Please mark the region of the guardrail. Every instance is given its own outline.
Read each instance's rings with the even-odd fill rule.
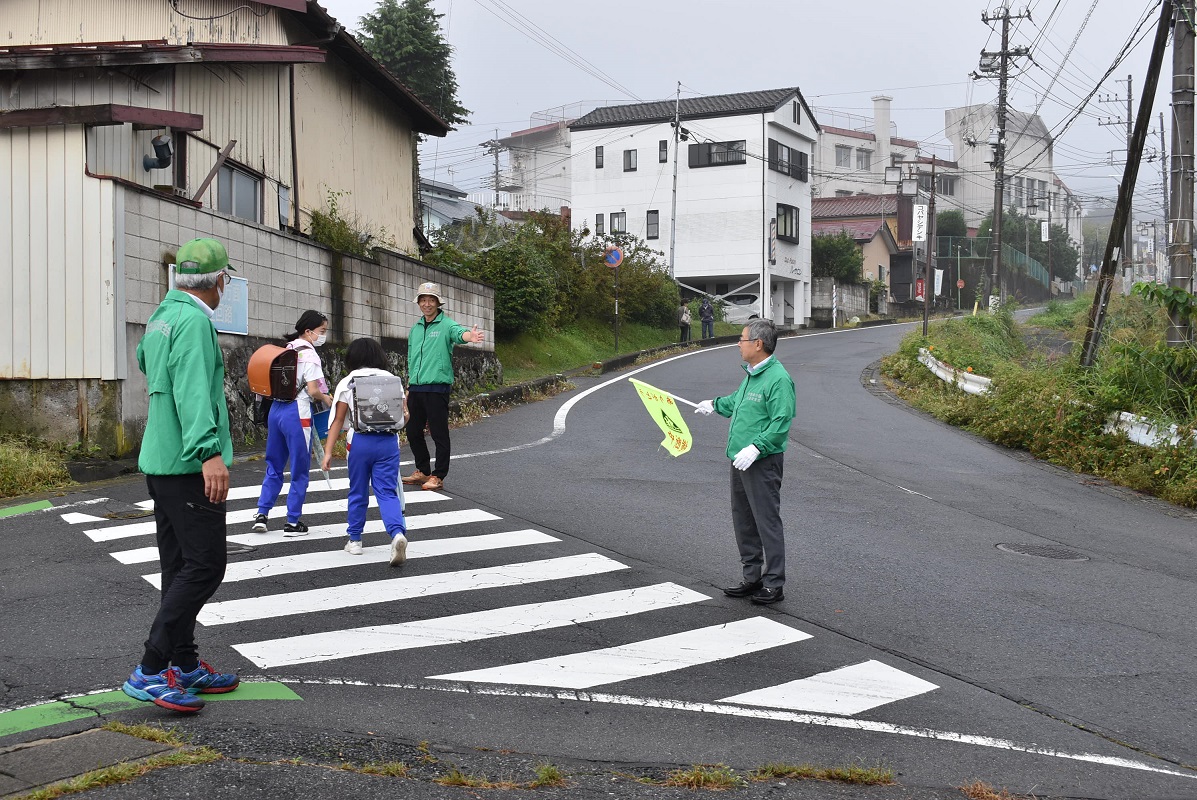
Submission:
[[[1160,426],[1143,417],[1125,412],[1114,412],[1103,427],[1106,433],[1123,433],[1134,443],[1153,448],[1178,445],[1181,439],[1177,425]],[[919,359],[931,372],[945,382],[952,383],[962,390],[974,395],[986,394],[992,386],[992,379],[954,368],[933,357],[927,348],[920,348]],[[1197,432],[1190,437],[1197,441]]]

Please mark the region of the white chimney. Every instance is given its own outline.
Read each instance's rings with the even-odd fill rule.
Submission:
[[[891,134],[890,130],[891,120],[891,97],[882,95],[872,97],[874,108],[874,132],[876,139],[877,152],[874,161],[876,170],[883,173],[885,168],[891,165]]]

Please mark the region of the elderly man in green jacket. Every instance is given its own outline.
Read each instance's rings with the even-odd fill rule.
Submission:
[[[742,330],[739,347],[747,375],[735,393],[700,403],[695,413],[707,414],[716,413],[731,419],[726,455],[731,461],[731,505],[733,526],[742,565],[742,582],[724,590],[725,596],[749,597],[754,604],[772,604],[784,599],[785,565],[785,547],[780,507],[780,491],[789,430],[796,411],[795,384],[783,365],[773,357],[777,338],[776,328],[771,321],[755,319]]]
[[[121,688],[127,695],[178,712],[198,712],[205,704],[198,694],[230,692],[239,685],[238,675],[217,672],[199,658],[194,636],[197,615],[222,582],[226,566],[226,508],[232,452],[227,405],[224,393],[224,364],[212,318],[224,292],[230,267],[224,246],[214,239],[200,238],[183,244],[176,254],[175,285],[147,322],[145,333],[137,349],[137,362],[147,381],[149,409],[139,460],[154,506],[161,570],[161,598],[141,662]]]
[[[409,417],[406,429],[415,464],[413,473],[401,479],[404,485],[419,485],[425,490],[441,489],[448,471],[450,458],[449,398],[453,380],[452,351],[455,345],[463,343],[482,343],[485,334],[476,325],[469,329],[445,315],[443,293],[438,283],[426,282],[417,287],[416,301],[423,315],[412,328],[408,340],[408,403]],[[424,435],[426,425],[436,448],[435,467],[431,462],[430,452]]]

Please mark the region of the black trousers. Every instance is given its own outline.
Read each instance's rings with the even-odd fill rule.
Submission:
[[[191,669],[198,659],[198,649],[195,640],[196,618],[206,602],[217,590],[223,579],[227,562],[225,504],[214,505],[205,497],[203,475],[197,474],[176,476],[146,476],[149,493],[154,502],[157,542],[162,573],[160,606],[145,644],[145,653],[142,664],[146,671],[160,671],[170,664]]]
[[[449,427],[449,394],[440,392],[414,391],[408,393],[408,409],[410,415],[406,430],[416,469],[423,473],[443,479],[447,476],[451,451]],[[435,466],[431,466],[431,456],[424,434],[425,425],[436,448]]]
[[[734,533],[741,560],[743,580],[750,582],[761,580],[766,588],[783,588],[785,581],[785,546],[782,519],[780,513],[780,492],[784,468],[784,454],[779,453],[761,457],[745,471],[730,467],[731,507]]]

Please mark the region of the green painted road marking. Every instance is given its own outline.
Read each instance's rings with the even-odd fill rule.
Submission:
[[[94,717],[150,705],[145,702],[132,698],[119,690],[74,698],[69,701],[54,701],[21,709],[0,712],[0,737],[67,722]],[[290,687],[278,682],[247,682],[241,684],[234,692],[202,695],[205,702],[267,700],[302,700]]]
[[[0,517],[6,517],[53,507],[53,503],[47,500],[43,500],[21,505],[4,508],[0,508]]]

